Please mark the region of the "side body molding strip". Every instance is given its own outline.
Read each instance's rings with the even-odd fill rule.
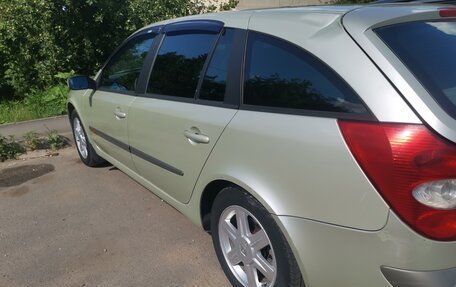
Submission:
[[[184,175],[183,171],[164,162],[135,148],[128,145],[106,134],[95,128],[90,126],[89,128],[92,133],[117,146],[144,160],[149,162],[168,171],[180,176]]]

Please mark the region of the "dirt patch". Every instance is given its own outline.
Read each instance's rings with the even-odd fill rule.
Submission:
[[[0,170],[0,187],[7,187],[16,186],[35,178],[42,176],[46,174],[55,170],[54,166],[50,164],[41,164],[37,165],[26,165]]]

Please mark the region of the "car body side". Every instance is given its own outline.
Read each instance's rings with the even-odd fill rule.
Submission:
[[[379,265],[416,270],[431,270],[451,268],[456,264],[454,243],[443,243],[425,239],[410,229],[393,213],[365,175],[351,154],[340,132],[336,117],[319,117],[252,110],[242,104],[236,110],[213,147],[198,176],[189,200],[175,198],[140,175],[134,167],[127,166],[95,144],[94,147],[97,153],[188,217],[195,223],[206,228],[205,216],[210,212],[211,201],[223,187],[235,184],[250,193],[273,215],[293,249],[307,286],[362,286],[368,282],[375,286],[384,286],[388,284],[379,270]],[[228,27],[265,33],[285,40],[304,48],[328,65],[347,82],[369,107],[375,119],[382,122],[396,122],[418,124],[422,122],[385,76],[346,31],[343,22],[346,12],[357,7],[335,8],[297,8],[223,13],[195,16],[157,23],[144,29],[184,20],[215,19],[223,22]],[[90,98],[96,96],[93,91],[72,91],[69,98],[69,106],[78,112],[91,142],[93,135],[88,129],[91,124],[91,113]],[[356,256],[360,251],[367,257],[350,265],[344,264],[344,259]],[[323,265],[329,270],[337,270],[329,276],[324,276]],[[357,268],[365,270],[368,265],[371,271],[356,275]],[[428,250],[437,253],[430,260]],[[143,95],[132,95],[132,102]],[[316,246],[308,250],[305,246]]]
[[[301,217],[344,226],[368,230],[378,230],[384,226],[389,209],[363,174],[346,147],[344,141],[339,132],[336,119],[284,114],[278,114],[244,110],[242,106],[226,128],[207,161],[195,186],[190,202],[175,199],[149,182],[144,184],[184,213],[188,210],[190,217],[196,223],[202,224],[199,206],[203,191],[214,181],[221,180],[238,185],[253,195],[273,214]],[[292,13],[284,11],[272,16],[295,24],[292,31],[282,28],[289,23],[275,23],[270,27],[264,19],[278,13],[273,10],[257,13],[245,13],[242,25],[238,15],[231,26],[230,13],[226,13],[227,19],[216,18],[225,22],[225,27],[238,27],[267,33],[306,47],[309,43],[322,42],[322,44],[308,49],[330,65],[338,61],[340,66],[345,66],[341,59],[358,50],[357,61],[361,58],[365,59],[364,76],[367,69],[374,75],[370,79],[371,85],[384,85],[376,90],[388,90],[389,84],[381,78],[359,49],[348,37],[340,24],[341,13],[320,14],[312,11]],[[92,124],[86,119],[90,113],[89,97],[97,97],[90,92],[86,92],[83,96],[71,96],[70,100],[80,115],[86,129]],[[390,87],[389,95],[398,102],[398,108],[404,110],[395,114],[417,121],[411,115],[407,115],[408,110]],[[333,39],[339,46],[340,55],[330,52],[326,43],[327,39]],[[306,31],[306,35],[294,36],[297,30]],[[103,157],[113,157],[97,147]],[[346,74],[356,78],[360,74],[347,71]],[[355,85],[354,90],[361,94],[366,92]],[[325,37],[324,41],[313,40],[316,37]],[[130,173],[136,173],[131,168],[126,167]],[[313,23],[313,19],[319,19],[319,23]],[[202,16],[189,18],[206,19]],[[337,71],[344,78],[343,71]],[[317,149],[323,145],[326,149]],[[329,214],[327,210],[336,210]],[[298,25],[300,17],[302,26]],[[345,52],[351,48],[350,54]]]

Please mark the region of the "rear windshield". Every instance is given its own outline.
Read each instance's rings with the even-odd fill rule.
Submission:
[[[397,24],[376,29],[375,31],[379,36],[408,68],[428,91],[440,106],[452,117],[456,119],[456,21],[431,21],[427,22],[413,22]]]

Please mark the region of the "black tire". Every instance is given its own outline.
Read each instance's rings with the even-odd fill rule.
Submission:
[[[239,250],[237,258],[241,258],[247,262],[250,260],[246,254],[251,252],[249,256],[254,256],[259,253],[272,264],[275,260],[276,269],[274,279],[269,279],[261,273],[257,267],[253,273],[265,283],[269,287],[304,287],[304,283],[296,260],[286,239],[279,227],[273,218],[261,204],[252,196],[245,191],[235,186],[231,186],[223,189],[217,196],[214,202],[211,213],[211,231],[214,247],[219,261],[226,275],[233,286],[238,287],[243,287],[247,285],[249,281],[243,283],[237,277],[241,278],[243,272],[247,273],[245,266],[256,266],[254,262],[246,263],[242,262],[232,269],[229,265],[228,261],[225,257],[223,249],[227,246],[226,242],[227,235],[220,234],[219,225],[221,216],[225,217],[224,222],[227,222],[238,225],[238,220],[237,215],[233,216],[231,221],[227,221],[226,214],[237,214],[236,211],[229,212],[234,208],[239,210],[241,215],[244,209],[248,211],[247,217],[248,227],[250,234],[254,234],[263,228],[269,240],[271,247],[265,247],[259,251],[247,247],[244,243],[236,245],[233,239],[228,240],[231,250]],[[219,240],[221,235],[224,243]],[[255,225],[256,221],[260,225]],[[245,252],[247,249],[252,251]],[[235,248],[239,245],[239,249]],[[237,232],[242,232],[236,229]]]
[[[75,110],[71,113],[70,117],[70,121],[72,129],[74,141],[76,146],[76,149],[82,162],[86,165],[90,167],[94,167],[106,162],[103,158],[102,158],[96,153],[87,136],[86,130],[82,124],[82,122],[79,117],[76,111]],[[79,122],[83,133],[86,140],[87,154],[85,157],[82,155],[77,144],[77,141],[75,131],[75,120],[76,118]]]

